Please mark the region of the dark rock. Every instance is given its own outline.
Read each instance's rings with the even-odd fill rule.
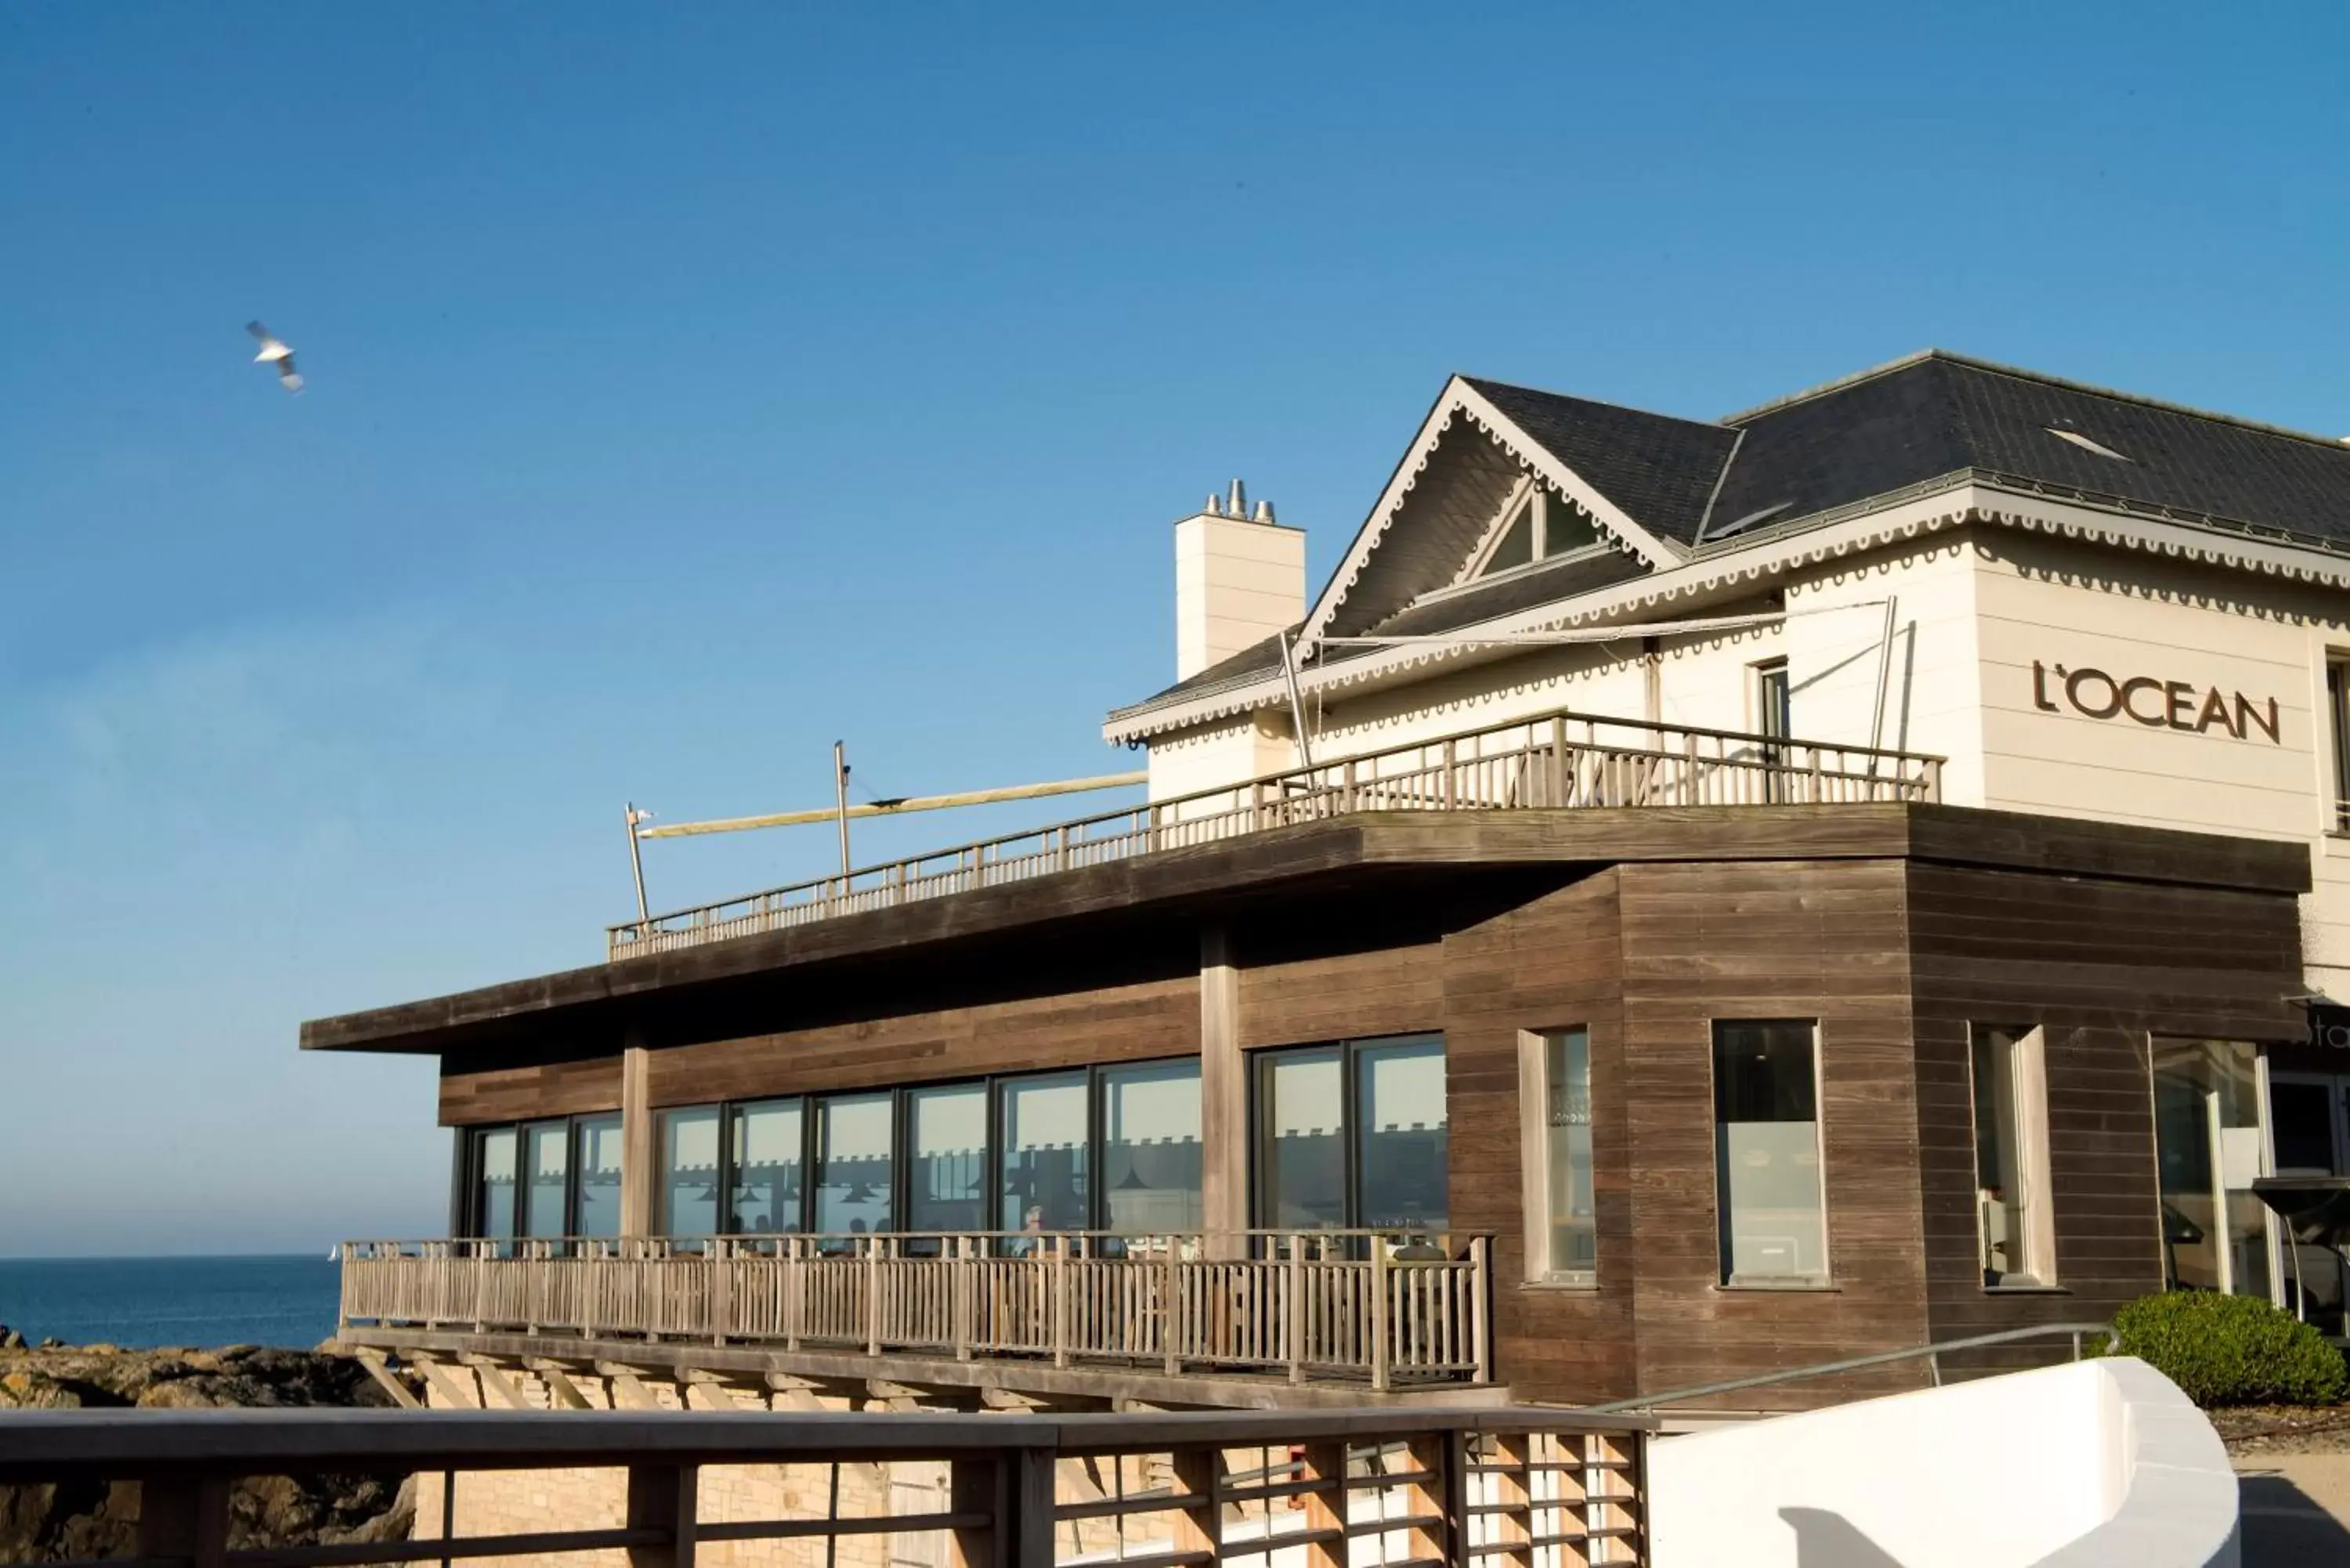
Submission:
[[[21,1332],[8,1327],[5,1324],[0,1324],[0,1350],[11,1350],[26,1348],[26,1342]]]
[[[116,1346],[51,1346],[12,1355],[0,1364],[0,1409],[286,1407],[380,1407],[393,1403],[359,1363],[350,1357],[246,1345],[211,1350],[124,1351]],[[238,1483],[231,1498],[230,1547],[237,1550],[407,1539],[415,1514],[412,1482],[380,1476],[253,1477]],[[48,1486],[0,1487],[0,1564],[132,1555],[136,1548],[140,1490],[134,1483],[77,1482]]]
[[[38,1348],[45,1350],[58,1349],[66,1348],[65,1342],[54,1336],[46,1336],[39,1343]]]

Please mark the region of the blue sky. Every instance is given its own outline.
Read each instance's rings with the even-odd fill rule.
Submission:
[[[1706,417],[1932,344],[2329,433],[2350,431],[2344,191],[2350,183],[2350,21],[2333,6],[1808,7],[8,7],[0,21],[0,1254],[293,1250],[442,1228],[447,1166],[429,1060],[296,1055],[299,1020],[589,961],[630,902],[619,811],[630,795],[674,819],[821,803],[836,736],[874,793],[896,794],[1107,771],[1098,718],[1172,673],[1170,521],[1236,473],[1309,531],[1317,579],[1353,532],[1447,372],[1458,369]],[[673,905],[823,871],[832,842],[814,830],[648,847],[655,902]],[[878,855],[1018,822],[1005,815],[886,823],[858,836]],[[255,315],[296,345],[311,390],[292,400],[249,358]]]

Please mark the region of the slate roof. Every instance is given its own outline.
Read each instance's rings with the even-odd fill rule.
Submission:
[[[1718,527],[1783,501],[1788,520],[1835,508],[1967,469],[2296,535],[2329,547],[2350,549],[2350,449],[2342,443],[2080,385],[1934,350],[1725,421],[1746,433],[1715,504],[1712,524]],[[2122,454],[2128,462],[2098,455],[2048,432],[2071,430]]]
[[[1653,535],[1681,547],[1731,547],[1748,534],[1780,533],[1821,514],[1970,472],[2163,511],[2179,520],[2286,536],[2350,553],[2350,445],[1930,349],[1718,421],[1691,421],[1492,381],[1463,379],[1523,431]],[[1447,582],[1392,583],[1373,618],[1378,631],[1447,631],[1596,587],[1580,573],[1518,578],[1421,603]],[[1279,669],[1278,649],[1271,639],[1120,713]],[[2107,457],[2050,432],[2067,431],[2121,455]],[[1437,552],[1409,576],[1458,557]]]
[[[1690,541],[1708,507],[1718,477],[1740,439],[1733,429],[1615,405],[1466,377],[1462,378],[1563,462],[1653,534],[1685,544]]]

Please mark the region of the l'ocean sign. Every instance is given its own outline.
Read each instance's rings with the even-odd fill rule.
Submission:
[[[2241,691],[2224,692],[2218,686],[2199,687],[2190,682],[2140,675],[2118,677],[2095,668],[2046,665],[2036,659],[2032,666],[2035,709],[2048,712],[2074,711],[2095,721],[2126,718],[2143,725],[2206,734],[2216,728],[2235,740],[2251,739],[2255,732],[2281,746],[2279,702],[2273,696],[2259,703]]]

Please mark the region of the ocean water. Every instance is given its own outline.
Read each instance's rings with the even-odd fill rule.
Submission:
[[[307,1349],[333,1335],[338,1319],[339,1266],[321,1255],[311,1257],[216,1257],[65,1260],[0,1260],[0,1323],[23,1334],[28,1345],[52,1335],[73,1344],[105,1342],[135,1348],[250,1344]]]

